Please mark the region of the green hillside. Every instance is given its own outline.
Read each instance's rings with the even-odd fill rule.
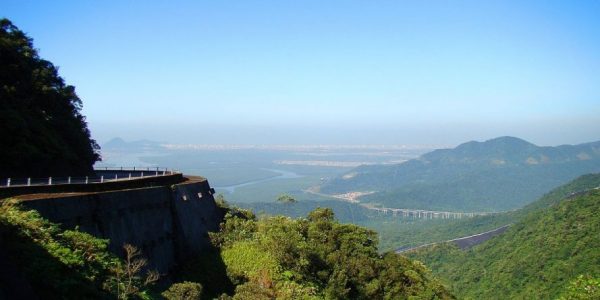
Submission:
[[[25,209],[12,199],[1,199],[0,204],[0,264],[2,268],[0,275],[0,299],[147,299],[148,286],[157,279],[158,273],[152,273],[153,279],[142,274],[140,269],[134,270],[133,264],[139,264],[142,268],[146,265],[145,260],[137,253],[124,261],[108,251],[108,240],[98,238],[77,230],[64,230],[57,224],[44,219],[37,211]]]
[[[50,62],[39,57],[31,39],[15,26],[8,19],[0,19],[0,122],[3,132],[0,137],[0,178],[8,177],[67,176],[84,175],[92,171],[92,166],[99,160],[98,145],[90,136],[85,118],[81,113],[82,103],[75,92],[75,87],[66,84],[58,74],[58,69]]]
[[[600,190],[596,189],[568,196],[561,201],[556,201],[558,194],[575,186],[590,183],[597,179],[597,175],[583,177],[580,181],[573,182],[571,187],[567,186],[556,190],[553,196],[545,197],[522,212],[522,219],[516,223],[505,233],[467,251],[462,251],[452,244],[441,244],[421,250],[410,255],[427,264],[435,274],[444,279],[459,298],[474,299],[542,299],[556,298],[564,292],[569,283],[580,275],[596,277],[600,276],[600,217]]]
[[[582,174],[600,172],[600,142],[552,147],[540,147],[514,137],[502,137],[483,142],[469,142],[452,149],[437,150],[401,164],[386,166],[380,165],[359,167],[321,186],[321,192],[334,194],[355,191],[375,191],[376,193],[361,197],[362,202],[376,203],[388,207],[440,210],[445,211],[506,211],[521,207],[542,196],[545,192]]]
[[[336,221],[332,210],[320,208],[309,213],[307,217],[295,219],[280,216],[257,219],[250,211],[234,209],[229,210],[219,233],[211,233],[211,238],[217,249],[211,258],[204,255],[187,267],[176,280],[197,282],[207,289],[204,296],[208,299],[227,293],[234,299],[453,299],[444,286],[439,283],[422,264],[391,252],[380,254],[377,250],[376,232],[351,224],[343,224]]]
[[[426,220],[416,220],[393,218],[380,219],[376,218],[370,218],[360,221],[360,225],[375,229],[379,234],[381,243],[380,248],[384,251],[406,248],[458,238],[491,230],[517,221],[524,216],[533,211],[553,205],[571,194],[591,189],[600,186],[600,174],[587,174],[580,177],[547,193],[536,201],[518,210],[495,214],[470,218],[449,220],[442,219]]]
[[[201,299],[181,297],[192,292],[204,299],[329,299],[453,299],[452,295],[422,264],[391,252],[382,255],[378,252],[376,232],[355,225],[338,223],[331,209],[315,209],[305,218],[292,219],[280,216],[257,219],[250,211],[226,208],[228,212],[219,232],[210,233],[215,246],[214,251],[207,251],[169,275],[178,281],[162,294],[169,299]],[[134,247],[124,246],[126,259],[122,260],[107,250],[109,241],[75,230],[65,230],[43,218],[36,211],[23,209],[15,200],[7,199],[0,202],[0,263],[4,271],[0,273],[0,299],[160,299],[159,293],[165,289],[168,281],[151,288],[159,273],[142,274],[147,262]]]

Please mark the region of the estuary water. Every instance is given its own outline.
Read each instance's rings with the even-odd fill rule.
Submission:
[[[214,187],[217,192],[234,193],[237,188],[243,187],[266,182],[274,180],[299,178],[304,177],[304,175],[300,175],[294,172],[281,170],[277,169],[273,169],[261,168],[263,170],[274,172],[279,174],[279,175],[268,178],[250,181],[238,184],[226,186],[218,187]]]

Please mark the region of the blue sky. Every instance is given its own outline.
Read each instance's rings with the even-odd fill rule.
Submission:
[[[515,135],[543,145],[600,141],[600,1],[124,1],[4,1],[0,5],[0,16],[9,18],[32,38],[42,57],[52,61],[69,84],[75,85],[94,136],[101,142],[118,135],[126,139],[149,139],[181,143],[276,144],[433,144],[452,145],[472,139],[482,140],[502,135]]]

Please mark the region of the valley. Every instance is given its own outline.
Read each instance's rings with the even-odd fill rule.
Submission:
[[[76,299],[159,300],[549,300],[600,300],[600,64],[600,1],[251,1],[0,1],[0,226],[0,300]]]
[[[483,143],[470,142],[453,149],[431,151],[425,147],[390,147],[308,146],[263,146],[259,147],[241,146],[166,146],[156,142],[123,142],[120,147],[103,146],[109,151],[117,153],[127,148],[127,155],[134,155],[139,150],[137,159],[152,166],[173,165],[187,173],[206,174],[212,186],[230,203],[256,211],[260,215],[284,215],[299,217],[318,207],[331,207],[339,220],[372,228],[378,232],[382,251],[413,247],[458,238],[491,230],[513,222],[519,208],[535,200],[537,196],[561,184],[560,178],[567,180],[589,172],[600,171],[600,161],[597,157],[599,147],[596,142],[579,146],[561,146],[559,151],[550,147],[540,148],[515,138],[500,138]],[[282,161],[305,162],[311,157],[328,157],[340,162],[368,161],[369,165],[353,168],[330,164],[281,164]],[[398,180],[428,180],[428,185],[408,183],[401,189],[386,189],[383,183],[392,184],[391,178]],[[526,160],[532,155],[544,155],[557,161],[546,160],[546,165],[532,167]],[[523,186],[524,176],[529,178],[540,172],[551,174],[560,167],[559,175],[533,177],[542,181]],[[277,204],[276,199],[280,194],[289,194],[299,202],[288,205]],[[458,197],[468,200],[471,206],[460,209],[451,203]],[[503,200],[518,194],[520,206],[501,204]],[[356,185],[348,191],[335,188],[341,181],[346,186],[351,183]],[[498,197],[495,206],[506,210],[491,209],[488,204],[493,197]],[[380,181],[377,185],[368,185],[369,177]],[[585,161],[579,159],[584,151],[590,152]],[[115,165],[109,158],[100,165]],[[530,149],[528,154],[516,154],[524,149]],[[428,169],[424,169],[423,161],[438,162],[426,164]],[[496,166],[499,160],[505,161],[501,168]],[[148,150],[159,155],[145,156]],[[406,160],[400,164],[392,162],[400,159]]]

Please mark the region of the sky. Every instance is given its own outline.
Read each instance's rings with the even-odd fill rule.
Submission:
[[[415,144],[454,145],[471,140],[483,140],[506,135],[516,136],[543,146],[600,141],[600,1],[193,1],[51,1],[1,0],[0,17],[6,17],[33,39],[40,56],[54,63],[68,84],[74,85],[84,105],[83,110],[94,138],[102,143],[116,136],[129,140],[146,139],[174,143],[201,144]]]

